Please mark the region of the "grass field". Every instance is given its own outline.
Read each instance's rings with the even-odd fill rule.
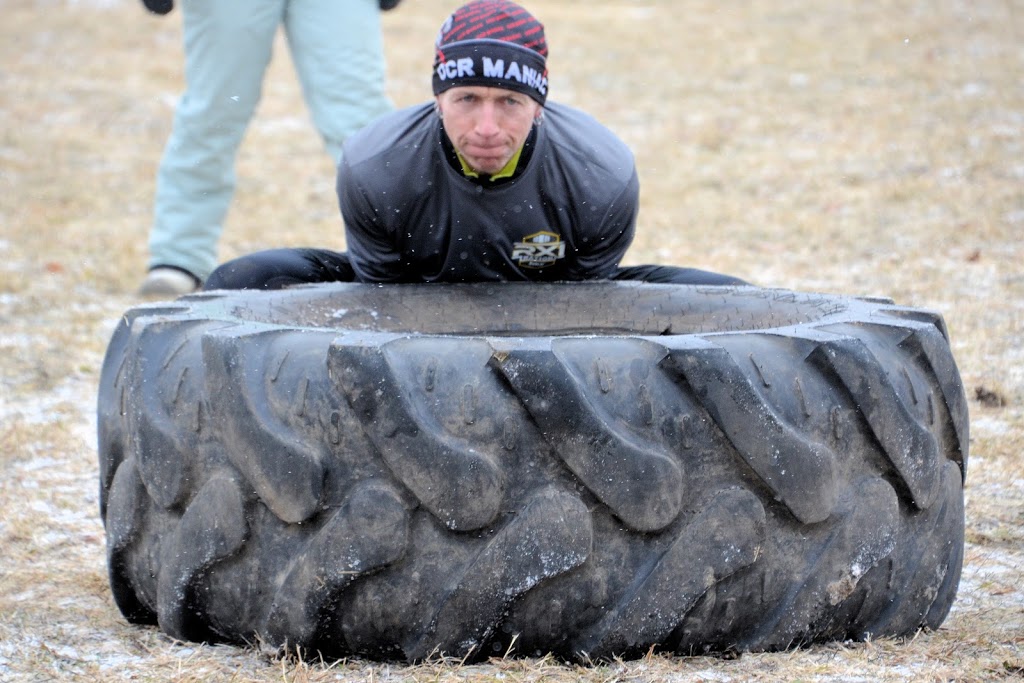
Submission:
[[[103,528],[98,518],[94,398],[105,343],[144,274],[155,171],[182,85],[179,11],[163,19],[146,14],[135,0],[0,0],[0,490],[0,681],[99,680],[166,681],[1024,681],[1024,3],[1019,0],[870,0],[860,3],[631,0],[534,0],[528,6],[547,24],[553,99],[592,111],[635,149],[643,187],[639,233],[626,263],[675,263],[728,272],[762,285],[812,291],[885,296],[944,314],[971,405],[971,457],[967,483],[967,549],[959,600],[941,629],[902,641],[843,643],[733,659],[660,657],[588,667],[562,665],[550,659],[497,660],[473,666],[441,661],[408,668],[356,660],[333,663],[272,660],[250,649],[177,643],[155,629],[131,626],[117,613],[106,582]],[[222,259],[272,245],[344,246],[330,163],[312,129],[282,40],[267,80],[263,102],[239,155],[239,188],[221,243]],[[385,18],[390,93],[399,106],[422,101],[429,93],[430,48],[440,22],[456,2],[408,0]]]

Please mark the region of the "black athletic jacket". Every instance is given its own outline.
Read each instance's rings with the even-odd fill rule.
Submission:
[[[449,161],[451,150],[431,103],[389,113],[346,140],[337,178],[337,190],[346,231],[347,251],[359,281],[372,282],[551,281],[610,277],[634,237],[639,187],[632,153],[614,134],[586,113],[555,103],[546,104],[543,124],[537,126],[514,178],[495,182],[468,178]]]

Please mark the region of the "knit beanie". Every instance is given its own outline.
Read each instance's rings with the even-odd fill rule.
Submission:
[[[443,24],[437,38],[432,91],[437,95],[452,87],[471,85],[501,88],[523,93],[543,105],[547,97],[548,85],[546,59],[548,52],[543,25],[524,8],[508,0],[473,0],[453,12]]]

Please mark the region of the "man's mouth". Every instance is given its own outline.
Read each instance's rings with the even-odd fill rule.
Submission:
[[[500,159],[503,154],[503,148],[497,147],[470,147],[469,152],[473,157],[480,159]]]

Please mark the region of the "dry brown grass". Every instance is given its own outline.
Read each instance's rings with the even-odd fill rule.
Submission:
[[[851,643],[727,659],[657,657],[593,667],[565,666],[549,659],[497,660],[473,667],[445,661],[405,668],[358,661],[335,663],[267,660],[251,649],[177,644],[154,629],[129,626],[118,614],[106,585],[102,527],[98,519],[93,402],[105,342],[143,273],[155,167],[167,135],[181,76],[180,15],[152,18],[133,0],[0,0],[0,467],[0,681],[72,680],[197,681],[904,681],[987,681],[1024,679],[1024,195],[1024,3],[1018,0],[834,3],[780,0],[771,3],[649,0],[534,0],[532,7],[548,26],[554,98],[592,110],[635,148],[644,186],[641,230],[628,262],[674,262],[734,273],[758,283],[797,289],[880,295],[944,313],[971,401],[972,457],[967,489],[968,545],[960,599],[942,629],[902,642]],[[239,157],[239,190],[222,243],[222,258],[270,245],[343,245],[328,162],[310,125],[282,42],[267,82],[265,99]],[[418,102],[427,95],[431,40],[451,0],[410,0],[385,18],[392,92],[398,105]]]

